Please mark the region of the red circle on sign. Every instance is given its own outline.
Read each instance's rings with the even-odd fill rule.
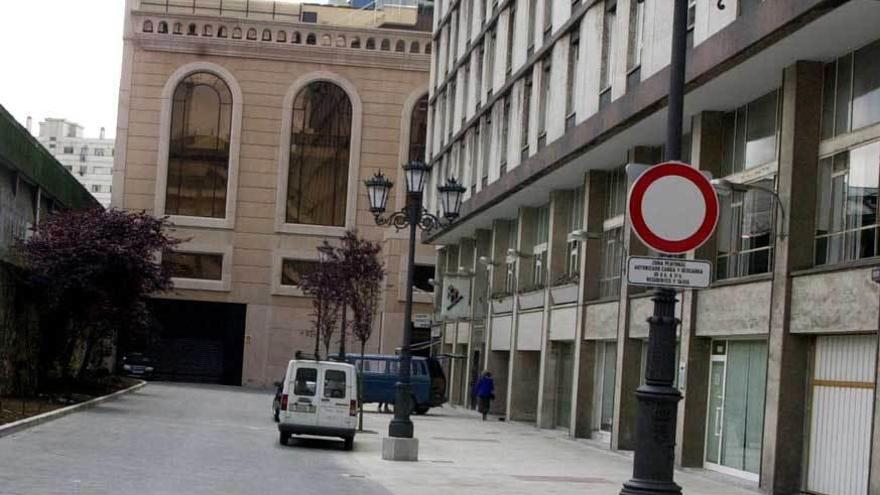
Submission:
[[[642,242],[654,250],[667,254],[680,254],[696,249],[706,242],[713,233],[718,221],[719,206],[716,192],[708,179],[696,169],[682,162],[665,162],[649,168],[636,179],[630,191],[628,203],[631,224],[634,232]],[[664,238],[653,232],[646,221],[642,212],[642,204],[645,194],[652,184],[658,180],[670,176],[676,176],[687,180],[694,184],[699,191],[705,203],[705,214],[699,226],[692,234],[685,238],[672,240]]]

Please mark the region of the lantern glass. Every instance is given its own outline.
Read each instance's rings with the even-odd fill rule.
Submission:
[[[385,211],[390,190],[394,183],[389,180],[380,172],[364,182],[367,189],[370,206],[370,211],[376,215]]]
[[[445,219],[452,220],[456,219],[460,214],[461,203],[465,188],[453,178],[449,178],[445,185],[438,187],[440,201],[443,207]]]
[[[416,193],[421,194],[424,188],[428,173],[430,170],[430,166],[418,160],[413,160],[402,166],[405,173],[406,185],[408,193]]]

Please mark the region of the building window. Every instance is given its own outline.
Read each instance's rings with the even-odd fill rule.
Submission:
[[[242,37],[242,30],[239,28],[237,27],[233,29],[232,39],[241,39]]]
[[[208,37],[213,35],[213,29],[211,25],[204,25],[203,28],[203,36],[208,36]]]
[[[281,286],[292,286],[299,287],[302,283],[303,277],[317,270],[320,262],[312,260],[288,259],[283,259],[281,270]]]
[[[509,95],[503,97],[501,108],[501,132],[500,147],[499,152],[501,165],[505,166],[508,160],[508,142],[510,113],[510,100]]]
[[[508,10],[507,40],[506,70],[506,74],[510,75],[512,71],[513,48],[514,38],[514,34],[516,11],[515,7],[511,6]]]
[[[629,37],[627,59],[627,71],[628,73],[640,66],[643,46],[644,28],[644,15],[645,5],[644,1],[632,1],[630,5],[630,18]],[[692,4],[696,0],[690,0]]]
[[[462,95],[461,97],[462,101],[461,124],[463,128],[467,118],[467,115],[470,107],[469,100],[470,67],[470,60],[469,57],[463,67],[464,73],[462,80]]]
[[[596,367],[597,383],[599,387],[598,393],[601,397],[596,403],[599,410],[596,416],[598,420],[597,429],[601,431],[610,433],[613,427],[615,386],[616,380],[617,346],[617,341],[599,342],[596,347],[597,351]]]
[[[688,49],[693,48],[694,44],[695,21],[696,19],[696,0],[688,0],[687,21],[686,27],[687,31],[686,38],[686,45]]]
[[[844,134],[880,122],[880,65],[875,61],[880,60],[880,39],[870,44],[825,65],[823,100],[822,137],[828,138]]]
[[[580,187],[573,191],[572,206],[570,218],[569,232],[575,232],[583,229],[584,210],[585,204],[585,192],[584,187]],[[569,282],[578,277],[580,268],[579,262],[580,256],[580,240],[572,240],[567,242],[567,251],[568,257],[566,263],[565,275]]]
[[[157,32],[161,34],[167,34],[168,32],[168,25],[165,21],[161,21],[158,25]]]
[[[533,266],[532,281],[534,288],[543,288],[547,283],[548,270],[547,261],[547,253],[549,241],[549,221],[550,209],[548,204],[537,209],[536,222],[536,229],[535,243],[533,247]]]
[[[175,23],[173,27],[173,34],[177,35],[181,35],[182,33],[182,24],[180,23]]]
[[[216,75],[205,72],[198,72],[188,76],[178,84],[173,94],[165,210],[166,214],[187,216],[221,218],[225,217],[232,109],[232,94],[227,84]]]
[[[279,42],[286,43],[287,41],[287,35],[286,31],[278,31],[276,35],[276,41]]]
[[[432,265],[427,265],[415,264],[414,269],[413,287],[417,290],[430,293],[434,292],[434,287],[431,282],[432,282],[435,275],[435,267]]]
[[[578,23],[570,34],[570,42],[569,47],[567,71],[565,108],[566,120],[566,130],[570,129],[574,125],[575,119],[574,94],[576,89],[577,71],[579,56],[579,34],[580,26]]]
[[[516,258],[508,256],[506,259],[505,269],[506,267],[505,288],[505,292],[512,294],[516,288]],[[512,220],[509,224],[508,236],[507,241],[508,250],[517,250],[518,226],[518,220]]]
[[[247,32],[246,38],[249,40],[256,40],[257,38],[257,33],[256,29],[252,28],[249,28]]]
[[[222,280],[222,274],[223,254],[218,254],[183,252],[176,251],[164,253],[162,257],[162,264],[174,278],[180,278],[210,280]]]
[[[599,289],[601,299],[619,296],[622,264],[625,254],[623,247],[623,217],[627,193],[627,181],[624,168],[621,167],[613,171],[607,173],[604,183],[607,200],[605,207],[605,220],[603,224],[602,247]]]
[[[544,9],[543,13],[544,17],[543,22],[543,26],[544,40],[546,41],[550,34],[552,30],[553,0],[544,0]]]
[[[418,42],[417,41],[413,41],[410,46],[410,53],[416,53],[416,54],[420,53],[420,46]],[[360,47],[358,42],[358,48]]]
[[[547,126],[547,122],[549,118],[547,111],[551,94],[551,65],[549,57],[544,59],[542,63],[541,86],[539,97],[538,122],[538,126],[539,150],[543,145],[542,141],[545,137]]]
[[[153,25],[152,21],[148,20],[144,20],[142,31],[148,33],[152,33],[153,31]]]
[[[96,148],[94,151],[94,155],[97,156],[101,157],[105,156],[105,150],[102,148]]]
[[[816,234],[815,261],[817,265],[832,264],[876,256],[878,252],[877,243],[877,226],[878,172],[880,168],[880,142],[874,142],[820,160],[818,194],[816,213]]]
[[[775,228],[775,200],[772,195],[763,191],[753,190],[746,193],[735,193],[721,198],[721,209],[717,231],[716,279],[720,280],[769,272],[772,266],[772,253]],[[774,189],[774,179],[765,179],[756,184],[765,188]]]
[[[613,70],[615,65],[614,48],[616,44],[615,39],[616,11],[616,2],[611,2],[605,13],[603,21],[603,28],[601,52],[600,83],[600,107],[610,101],[610,89],[613,78]]]
[[[227,27],[225,26],[220,26],[217,33],[217,37],[222,38],[227,38],[228,36]]]
[[[398,40],[395,46],[395,51],[398,52],[404,52],[406,51],[405,42],[402,40]]]
[[[477,107],[479,108],[482,95],[482,85],[485,51],[485,47],[481,44],[478,52],[479,56],[475,59],[477,65],[475,75],[475,98]]]
[[[416,160],[425,161],[426,142],[427,136],[428,102],[428,96],[424,95],[418,100],[413,108],[410,121],[410,127],[408,160]]]
[[[108,175],[111,173],[111,169],[108,167],[93,167],[93,174],[98,175]]]
[[[380,46],[380,50],[385,51],[390,51],[390,40],[384,38],[381,42]]]
[[[722,164],[724,168],[721,175],[728,175],[771,162],[776,160],[777,146],[777,125],[779,108],[776,89],[746,105],[724,115],[723,130]]]
[[[74,147],[72,146],[64,146],[63,149],[63,153],[66,154],[74,154]]]
[[[471,153],[470,164],[471,169],[470,184],[472,194],[476,191],[477,177],[479,164],[478,159],[479,159],[480,129],[479,123],[474,128],[471,144],[470,155]]]
[[[317,23],[318,13],[316,12],[302,12],[301,18],[302,22],[307,23]]]
[[[494,65],[496,41],[496,32],[493,27],[490,36],[487,37],[488,45],[486,52],[485,72],[486,74],[486,86],[487,94],[492,94],[494,83]]]
[[[532,91],[532,77],[530,73],[524,80],[522,98],[521,125],[521,161],[525,160],[528,156],[529,152],[529,139],[530,113],[530,106]]]
[[[491,112],[487,112],[486,117],[484,120],[483,141],[482,146],[482,175],[481,179],[483,188],[487,185],[490,165],[490,151],[492,131],[492,125]]]
[[[294,103],[290,146],[291,146],[287,195],[286,223],[344,226],[345,220],[352,120],[352,104],[345,90],[330,82],[318,81],[310,84],[297,95]]]

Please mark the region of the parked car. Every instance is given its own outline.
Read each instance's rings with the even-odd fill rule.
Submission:
[[[123,373],[129,376],[141,378],[149,378],[153,376],[155,369],[153,359],[143,353],[135,352],[124,355],[121,360]]]
[[[357,354],[350,354],[346,356],[346,361],[354,365],[360,373],[362,383],[361,400],[365,403],[394,403],[396,398],[396,386],[399,368],[400,356],[396,355],[385,355],[369,354],[362,357]],[[411,383],[413,394],[413,411],[417,414],[426,414],[431,407],[438,407],[447,401],[446,392],[446,378],[442,367],[437,360],[432,357],[413,356],[411,366]]]
[[[357,424],[357,374],[353,365],[342,362],[303,360],[294,359],[289,362],[282,386],[279,411],[279,441],[281,445],[286,445],[292,435],[309,435],[339,437],[344,440],[346,450],[352,450]]]

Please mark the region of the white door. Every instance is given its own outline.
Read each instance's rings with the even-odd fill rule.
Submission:
[[[872,424],[877,336],[853,336],[817,337],[812,386],[812,413],[810,421],[810,440],[806,488],[810,491],[830,495],[867,495]]]
[[[352,396],[352,373],[348,369],[333,367],[322,367],[320,374],[320,385],[318,404],[318,426],[341,428],[349,428]]]
[[[286,422],[313,426],[317,425],[318,385],[318,367],[313,365],[305,365],[297,364],[291,375],[291,380],[288,386],[288,404]]]

